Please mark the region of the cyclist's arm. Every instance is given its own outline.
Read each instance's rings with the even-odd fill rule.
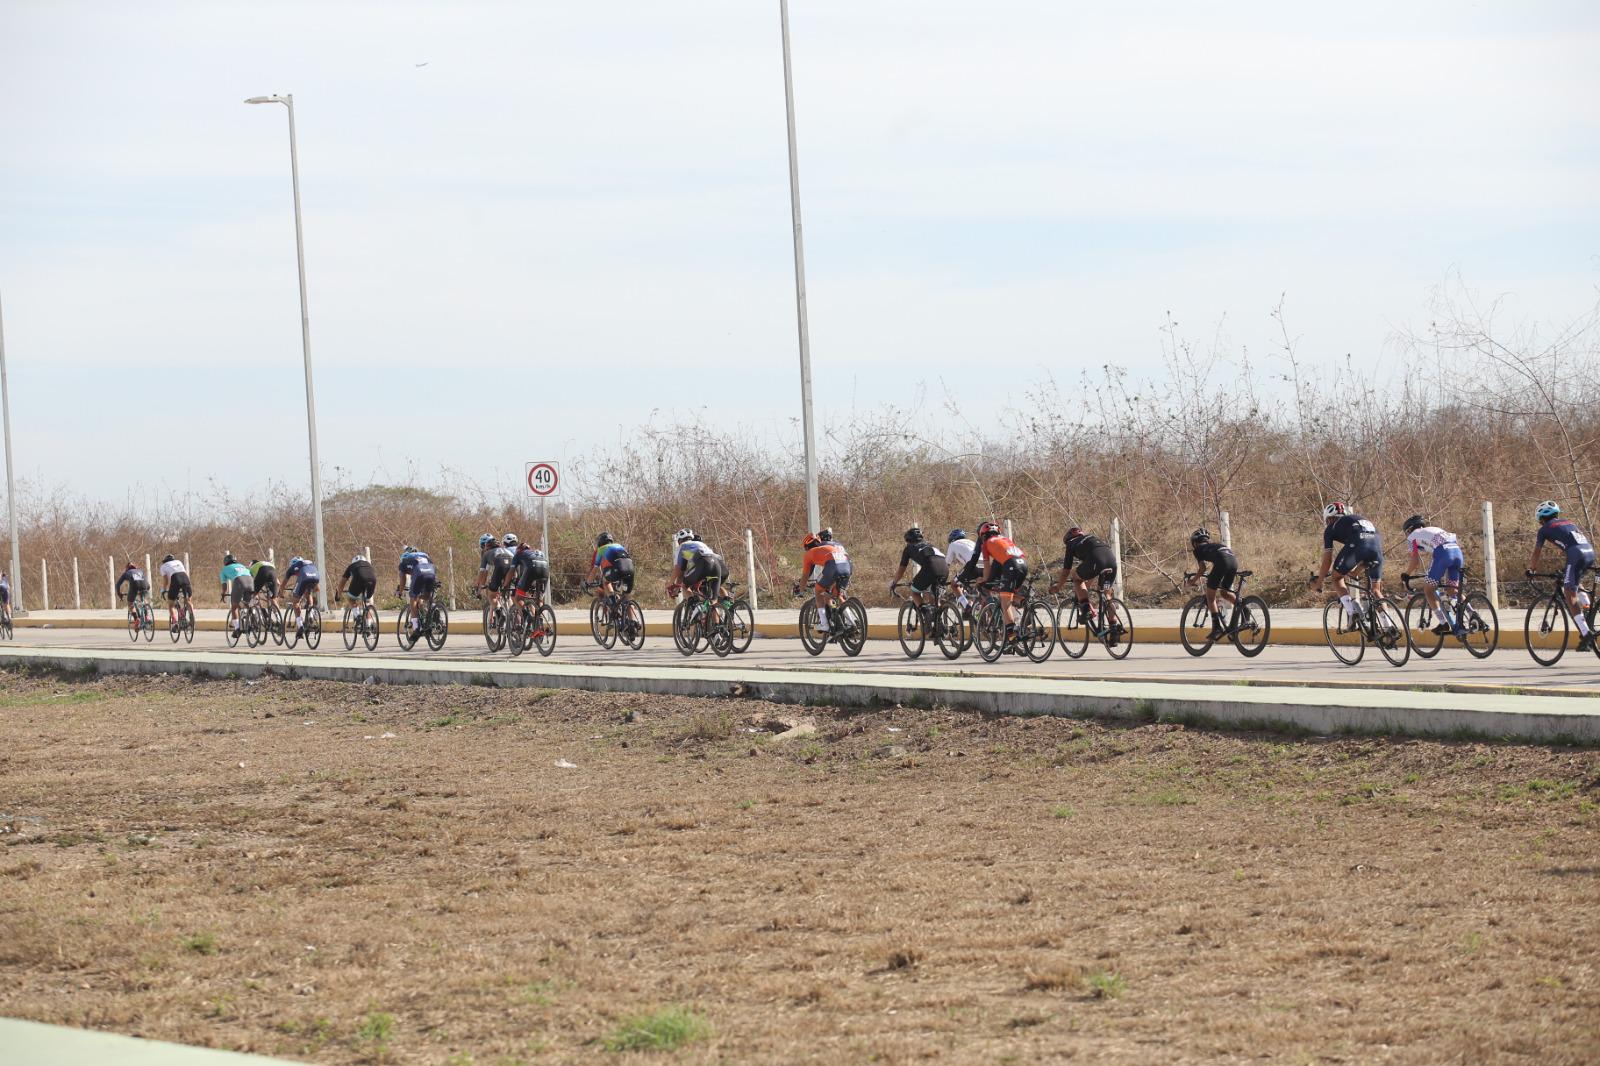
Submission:
[[[1321,581],[1327,576],[1331,569],[1334,554],[1332,548],[1325,548],[1321,561],[1317,580]]]
[[[1527,569],[1529,571],[1537,571],[1543,547],[1543,542],[1536,542]]]

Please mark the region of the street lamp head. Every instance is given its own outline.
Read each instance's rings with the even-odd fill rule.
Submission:
[[[280,95],[273,95],[269,96],[259,96],[248,98],[243,102],[250,104],[288,103],[288,98]]]

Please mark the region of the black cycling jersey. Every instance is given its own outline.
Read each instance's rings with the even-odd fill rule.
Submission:
[[[1231,548],[1214,541],[1206,541],[1193,546],[1193,554],[1197,561],[1213,566],[1237,569],[1237,558]]]
[[[1063,562],[1067,567],[1075,560],[1081,562],[1087,561],[1096,554],[1103,554],[1111,549],[1108,543],[1092,535],[1084,535],[1068,551]]]
[[[944,554],[935,544],[925,540],[907,544],[903,551],[900,563],[901,567],[906,567],[909,563],[914,562],[921,568],[928,568],[933,559],[944,560]]]
[[[352,587],[359,587],[376,588],[376,577],[375,570],[370,561],[364,559],[350,563],[343,573],[342,578]]]
[[[1379,540],[1379,535],[1374,524],[1359,515],[1347,514],[1326,525],[1324,539],[1324,548],[1330,550],[1335,542],[1347,545],[1354,545]]]

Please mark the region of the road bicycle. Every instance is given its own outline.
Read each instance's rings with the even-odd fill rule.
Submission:
[[[1352,575],[1346,576],[1346,585],[1357,609],[1353,620],[1338,597],[1330,599],[1323,610],[1323,622],[1326,641],[1336,658],[1346,665],[1355,665],[1360,662],[1369,643],[1374,644],[1393,667],[1401,667],[1409,660],[1412,645],[1405,621],[1405,613],[1394,598],[1373,596],[1370,577]]]
[[[1527,576],[1537,595],[1526,613],[1524,627],[1526,646],[1533,659],[1542,666],[1552,666],[1562,658],[1567,648],[1569,635],[1574,626],[1570,609],[1566,603],[1563,587],[1564,575],[1560,573],[1536,573]],[[1586,596],[1588,603],[1581,612],[1591,632],[1595,632],[1597,613],[1596,583],[1591,579],[1587,589],[1580,587],[1580,604]],[[1553,588],[1549,595],[1541,599],[1538,594],[1543,591],[1538,584],[1541,580],[1552,581]],[[1550,648],[1540,648],[1536,638],[1555,644]],[[1594,650],[1600,656],[1600,647]]]
[[[517,657],[530,648],[536,648],[542,656],[549,656],[554,650],[557,637],[556,619],[552,607],[543,603],[541,594],[513,588],[502,590],[502,600],[510,595],[511,601],[507,616],[504,643],[509,647],[513,656]]]
[[[753,610],[745,597],[731,594],[737,583],[730,580],[721,580],[712,596],[708,598],[702,587],[687,589],[683,600],[675,607],[672,622],[672,630],[675,647],[686,657],[710,648],[719,657],[746,652],[753,640],[755,628]]]
[[[14,638],[14,626],[12,616],[8,607],[0,611],[0,639],[10,640]]]
[[[429,647],[436,651],[442,648],[448,636],[449,612],[444,603],[438,599],[435,592],[429,592],[419,610],[419,626],[413,630],[410,624],[411,617],[409,601],[403,602],[398,612],[396,626],[397,640],[403,650],[411,650],[419,640],[424,640]],[[402,594],[403,589],[396,589],[397,595]]]
[[[591,632],[597,644],[606,649],[614,648],[619,640],[626,647],[636,650],[642,646],[644,639],[644,619],[641,606],[628,594],[614,591],[609,594],[594,597],[591,602],[590,615]],[[601,587],[604,582],[583,582],[583,589],[590,590]]]
[[[482,601],[482,631],[488,650],[492,653],[500,650],[506,646],[509,617],[510,612],[506,603],[510,590],[509,578],[497,596],[484,597],[482,588],[474,587],[472,591],[474,598]]]
[[[195,619],[189,593],[180,591],[174,611],[169,610],[169,635],[172,642],[177,643],[181,638],[187,643],[192,643],[195,631]]]
[[[155,628],[153,611],[147,593],[139,592],[130,599],[126,616],[126,622],[130,640],[136,642],[142,634],[147,642],[153,641]]]
[[[902,602],[897,619],[897,635],[906,657],[913,659],[920,657],[930,636],[945,659],[956,659],[970,641],[961,609],[948,593],[948,585],[939,583],[923,593],[925,602],[919,606],[910,597],[902,595],[897,589],[907,586],[906,582],[891,584],[891,593]]]
[[[1432,658],[1441,650],[1446,636],[1458,621],[1465,635],[1457,637],[1474,658],[1486,658],[1497,649],[1499,630],[1497,612],[1486,594],[1479,590],[1465,591],[1468,571],[1463,567],[1460,582],[1454,585],[1440,584],[1436,590],[1441,609],[1437,611],[1428,604],[1425,593],[1419,589],[1412,592],[1412,581],[1420,581],[1420,575],[1402,574],[1403,586],[1412,593],[1407,603],[1405,618],[1413,650],[1420,658]],[[1442,624],[1444,632],[1438,631]]]
[[[363,643],[368,650],[375,650],[379,639],[381,623],[376,609],[368,596],[350,596],[343,612],[341,627],[342,640],[347,651],[353,650],[358,642]],[[335,601],[336,605],[345,594],[336,592]]]
[[[1030,574],[1013,594],[1013,607],[1018,621],[1014,631],[1008,631],[1002,602],[997,594],[982,585],[985,597],[975,614],[973,624],[973,644],[982,659],[993,663],[1007,653],[1023,654],[1033,662],[1042,662],[1050,658],[1056,643],[1056,618],[1050,607],[1034,596],[1033,588],[1039,574]]]
[[[314,592],[303,607],[296,605],[283,609],[281,626],[284,636],[285,647],[292,649],[301,637],[304,637],[307,647],[314,650],[319,646],[322,632],[322,613],[317,604]]]
[[[1260,596],[1243,596],[1244,580],[1254,574],[1251,570],[1237,571],[1227,590],[1235,599],[1230,603],[1222,597],[1222,589],[1218,593],[1224,629],[1222,636],[1229,640],[1243,656],[1252,657],[1259,655],[1268,643],[1271,631],[1270,608]],[[1206,654],[1219,637],[1213,636],[1214,622],[1205,595],[1200,594],[1187,601],[1180,617],[1180,640],[1186,651],[1196,657]],[[1203,576],[1197,573],[1185,573],[1185,579]]]
[[[1073,596],[1057,611],[1057,629],[1059,644],[1070,658],[1081,658],[1086,652],[1091,638],[1101,643],[1112,658],[1120,660],[1128,656],[1134,644],[1134,623],[1127,605],[1114,595],[1114,577],[1103,573],[1098,579],[1093,595],[1094,601],[1092,605]],[[1109,616],[1115,620],[1110,626],[1101,623]]]
[[[837,643],[847,656],[854,657],[860,654],[867,638],[867,616],[865,607],[859,599],[853,596],[842,596],[837,586],[827,591],[825,607],[828,629],[820,628],[817,607],[813,593],[815,582],[806,582],[803,592],[799,585],[793,591],[796,596],[807,596],[799,611],[799,636],[806,651],[813,656],[820,655],[828,643]]]

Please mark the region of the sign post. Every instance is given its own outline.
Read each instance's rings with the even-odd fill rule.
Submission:
[[[547,562],[550,558],[548,527],[548,503],[551,498],[560,496],[560,484],[559,463],[550,461],[531,461],[526,463],[525,480],[530,494],[539,500],[541,531],[541,549],[545,554]]]

